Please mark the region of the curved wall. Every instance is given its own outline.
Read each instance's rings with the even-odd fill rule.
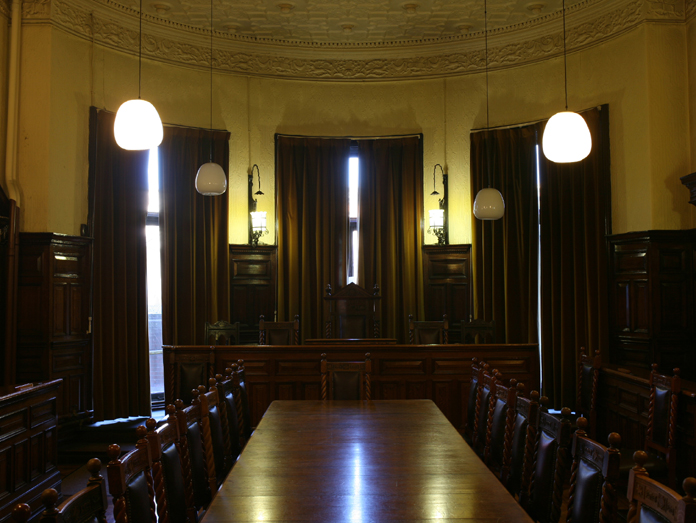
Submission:
[[[481,72],[445,78],[383,81],[317,81],[251,77],[217,71],[214,76],[214,127],[230,130],[230,243],[247,243],[247,171],[253,163],[259,164],[265,196],[259,198],[259,209],[268,211],[271,230],[273,222],[274,133],[332,136],[366,136],[412,133],[424,134],[425,210],[437,203],[431,196],[433,164],[442,163],[450,174],[450,243],[471,242],[471,196],[469,192],[469,132],[485,126],[485,75]],[[696,228],[696,215],[678,178],[694,170],[694,96],[696,83],[694,42],[696,30],[693,15],[689,24],[645,22],[599,45],[568,54],[569,108],[579,110],[606,103],[610,108],[613,232],[653,229]],[[137,96],[137,57],[89,42],[50,25],[37,23],[23,28],[20,118],[19,182],[22,190],[22,230],[78,234],[87,217],[88,111],[90,104],[113,111],[126,99]],[[525,65],[493,70],[490,74],[490,126],[513,124],[547,118],[563,107],[563,58],[557,57]],[[164,122],[199,127],[209,127],[209,71],[144,59],[142,96],[156,105]],[[275,231],[263,238],[270,243]],[[426,244],[435,239],[425,235]]]

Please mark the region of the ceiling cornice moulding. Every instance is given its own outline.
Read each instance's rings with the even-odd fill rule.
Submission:
[[[215,31],[214,68],[219,71],[245,75],[318,80],[379,80],[429,78],[468,74],[484,70],[484,34],[480,32],[454,38],[381,45],[318,45],[241,37]],[[47,18],[57,27],[102,46],[133,54],[138,52],[138,12],[109,0],[29,0],[24,2],[23,16],[28,23],[43,21]],[[665,21],[684,22],[688,13],[693,13],[695,0],[633,0],[588,0],[567,8],[567,43],[569,52],[581,50],[622,34],[645,21]],[[489,31],[489,68],[512,67],[561,55],[563,47],[560,13],[553,13],[527,23]],[[194,28],[143,14],[143,55],[151,59],[193,67],[210,68],[210,31]]]

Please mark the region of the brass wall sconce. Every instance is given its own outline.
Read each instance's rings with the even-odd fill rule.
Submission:
[[[258,165],[254,163],[248,176],[248,205],[249,209],[248,240],[250,245],[258,246],[260,237],[268,233],[266,225],[266,211],[261,211],[257,212],[257,200],[253,196],[260,196],[265,194],[261,191],[260,172]],[[253,189],[253,179],[254,169],[256,169],[258,180],[258,189],[254,194]]]
[[[433,191],[430,196],[439,196],[440,193],[436,190],[436,171],[439,166],[442,174],[443,192],[443,197],[437,200],[440,208],[429,210],[429,222],[428,233],[436,236],[438,240],[438,245],[447,245],[449,242],[448,217],[448,176],[440,164],[435,164],[433,172]]]

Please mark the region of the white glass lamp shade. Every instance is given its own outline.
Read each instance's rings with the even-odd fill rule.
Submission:
[[[496,220],[502,218],[504,214],[505,204],[501,193],[496,188],[484,188],[479,191],[474,201],[473,212],[476,218],[480,220]]]
[[[430,228],[440,228],[444,227],[444,209],[433,209],[429,211],[429,224]]]
[[[267,213],[264,211],[258,211],[256,212],[251,212],[252,230],[256,232],[262,232],[266,230],[267,217]]]
[[[200,167],[196,176],[195,183],[196,190],[201,194],[205,196],[216,196],[225,193],[227,186],[227,180],[224,171],[220,165],[216,163],[210,162],[204,164]]]
[[[568,111],[556,113],[547,123],[543,134],[542,143],[543,152],[547,159],[556,163],[570,163],[579,161],[587,157],[591,151],[592,143],[590,132],[585,120],[579,114]]]
[[[160,145],[163,138],[163,126],[158,112],[150,102],[140,99],[134,99],[123,103],[118,110],[115,118],[114,129],[115,140],[120,147],[126,150],[148,150]]]

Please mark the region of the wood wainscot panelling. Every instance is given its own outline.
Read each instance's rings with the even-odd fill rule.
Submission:
[[[466,410],[472,357],[484,359],[503,373],[505,379],[514,378],[524,383],[528,390],[539,388],[539,357],[537,344],[517,345],[492,344],[486,345],[358,345],[330,343],[324,345],[272,346],[164,346],[167,401],[180,395],[191,384],[180,384],[180,362],[196,361],[205,366],[210,377],[242,359],[244,363],[253,426],[257,425],[270,403],[275,400],[307,400],[320,398],[320,355],[325,352],[329,361],[361,361],[370,352],[373,370],[371,376],[373,399],[432,399],[457,429],[462,431],[466,422]]]
[[[621,434],[622,448],[635,449],[643,448],[648,419],[649,397],[649,386],[647,370],[641,376],[611,367],[603,366],[600,373],[598,396],[597,434],[600,439],[612,432]],[[682,478],[693,475],[696,468],[696,384],[682,379],[682,392],[679,397],[677,428],[677,477]]]
[[[0,523],[11,521],[11,511],[17,503],[28,503],[35,515],[41,511],[40,495],[46,488],[54,488],[60,491],[60,473],[57,467],[57,394],[62,380],[56,380],[33,386],[28,386],[21,391],[5,388],[0,390]]]
[[[449,343],[459,343],[461,339],[461,322],[469,322],[471,302],[471,244],[461,245],[426,245],[422,246],[424,275],[425,321],[437,321],[442,320],[443,314],[447,314],[449,323]]]
[[[264,315],[266,321],[276,321],[277,247],[271,246],[229,245],[230,259],[230,306],[231,322],[241,322],[241,343],[258,343],[259,335],[258,325],[260,315]],[[285,321],[284,318],[277,321]]]
[[[652,231],[628,233],[609,237],[610,263],[609,278],[610,324],[610,355],[612,363],[634,369],[649,368],[652,363],[658,363],[661,372],[668,373],[675,367],[681,368],[683,378],[696,382],[696,346],[693,341],[696,337],[696,279],[693,274],[696,263],[696,229],[676,231]]]
[[[56,379],[62,380],[57,402],[59,424],[64,427],[81,423],[92,416],[92,336],[90,331],[91,239],[48,233],[21,233],[19,249],[16,373],[16,383],[38,382]],[[69,437],[70,431],[63,430],[60,437]]]

